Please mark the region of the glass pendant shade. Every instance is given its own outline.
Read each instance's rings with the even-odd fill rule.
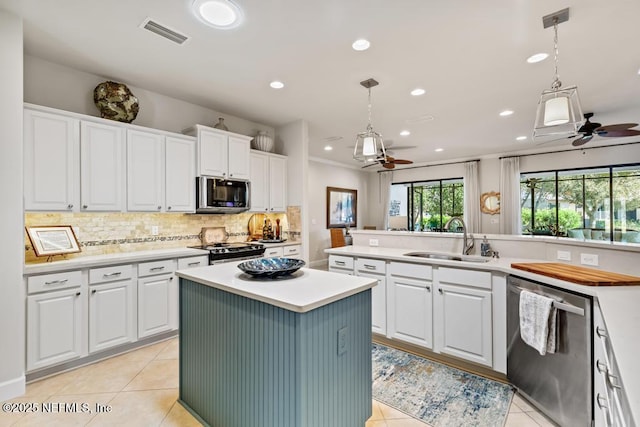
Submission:
[[[579,129],[584,124],[584,120],[576,86],[571,87],[547,90],[542,92],[537,108],[536,120],[534,128],[534,137],[553,136],[561,135],[566,136],[577,135]]]
[[[371,126],[368,126],[367,131],[359,133],[356,138],[353,159],[360,161],[372,161],[386,158],[386,154],[383,142],[383,138],[382,135],[374,131]]]

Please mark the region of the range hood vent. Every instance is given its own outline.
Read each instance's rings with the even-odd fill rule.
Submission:
[[[189,37],[158,23],[150,18],[146,18],[140,26],[140,27],[165,38],[177,44],[181,45],[189,39]]]

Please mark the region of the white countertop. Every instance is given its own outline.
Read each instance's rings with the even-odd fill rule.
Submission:
[[[511,263],[520,262],[548,262],[540,259],[506,258],[492,259],[485,263],[419,258],[403,255],[409,252],[415,252],[420,250],[411,249],[359,246],[347,246],[338,248],[326,249],[325,253],[357,257],[366,257],[405,262],[449,266],[496,272],[515,275],[597,298],[604,318],[633,417],[636,423],[640,422],[640,363],[637,356],[640,352],[640,341],[637,334],[640,329],[640,286],[585,286],[517,269],[511,268]]]
[[[289,276],[273,279],[254,278],[242,272],[237,266],[240,261],[176,271],[177,276],[232,293],[273,305],[293,312],[304,313],[371,288],[377,284],[377,280],[369,278],[358,277],[318,270],[303,268]]]
[[[47,273],[116,264],[137,262],[175,258],[204,255],[208,255],[209,251],[199,249],[187,248],[175,248],[171,249],[162,249],[120,253],[114,254],[79,257],[71,259],[33,264],[28,264],[24,266],[23,274],[27,275]]]

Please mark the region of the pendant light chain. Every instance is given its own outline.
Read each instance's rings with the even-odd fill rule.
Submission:
[[[372,115],[371,96],[371,89],[369,86],[368,91],[368,123],[367,130],[371,130],[372,129],[371,120]]]
[[[559,79],[558,68],[558,58],[559,54],[558,43],[558,19],[556,16],[554,19],[554,62],[555,78],[551,86],[553,90],[557,90],[561,87],[561,83]]]

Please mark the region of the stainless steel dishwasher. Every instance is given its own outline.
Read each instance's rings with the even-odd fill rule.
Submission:
[[[592,302],[591,297],[556,288],[527,279],[514,276],[508,278],[507,307],[507,336],[508,340],[507,359],[507,377],[520,393],[550,418],[561,426],[591,426],[593,417],[592,330]],[[556,353],[541,356],[538,351],[528,345],[521,339],[519,323],[519,297],[522,289],[551,297],[557,310],[558,333],[557,340],[558,347]]]

